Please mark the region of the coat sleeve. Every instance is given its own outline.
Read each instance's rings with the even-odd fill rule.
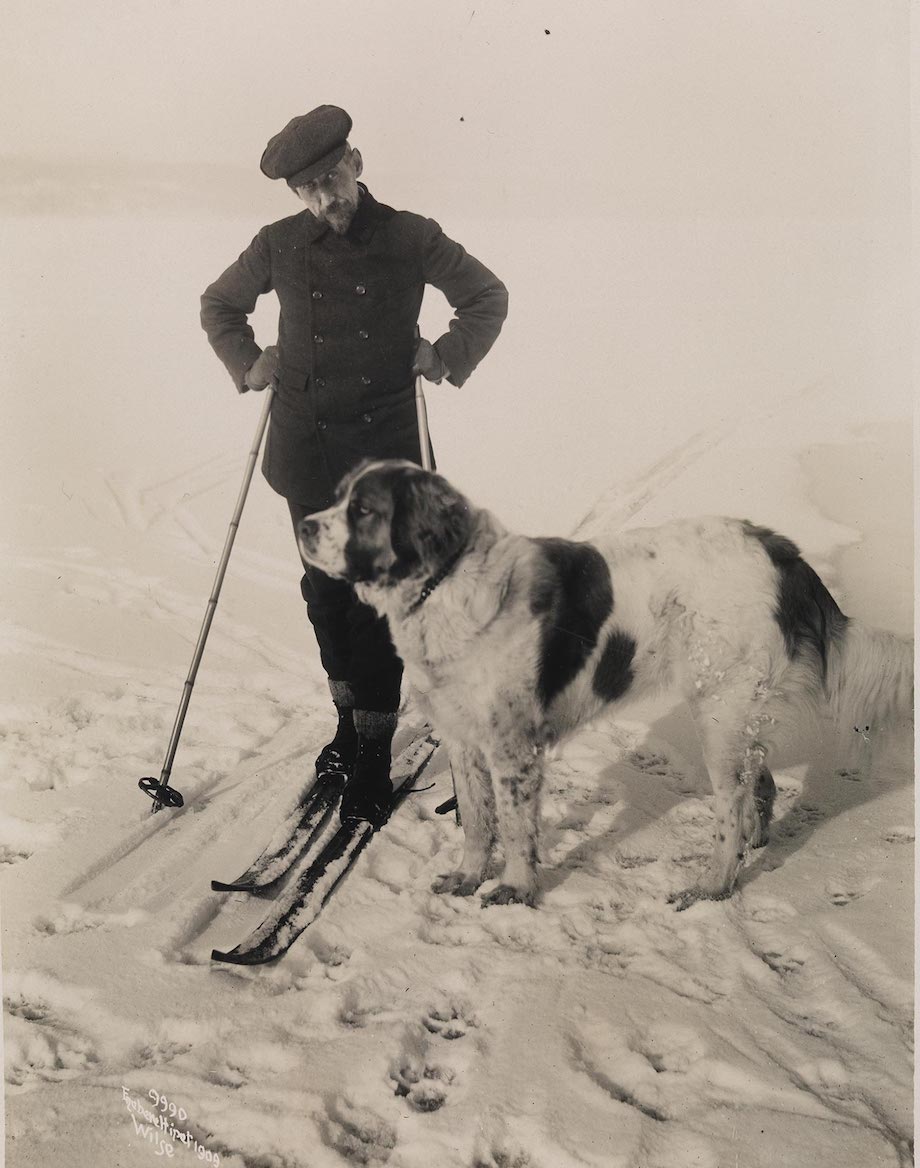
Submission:
[[[243,378],[261,352],[247,319],[260,295],[271,289],[270,247],[263,228],[234,264],[227,268],[218,279],[207,288],[201,298],[201,323],[211,345],[229,372],[240,392],[246,392]]]
[[[423,268],[425,281],[441,290],[455,311],[447,332],[434,343],[434,347],[449,371],[448,380],[457,387],[462,385],[487,353],[498,336],[507,313],[508,293],[503,283],[482,263],[467,253],[461,245],[448,238],[434,220],[426,219],[423,231]]]

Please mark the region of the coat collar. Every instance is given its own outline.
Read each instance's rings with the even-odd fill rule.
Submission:
[[[352,243],[367,244],[372,237],[379,221],[379,205],[364,184],[359,183],[360,199],[357,211],[344,239]],[[305,218],[305,227],[306,241],[311,244],[330,231],[327,225],[318,221],[310,211],[305,210],[302,214]]]

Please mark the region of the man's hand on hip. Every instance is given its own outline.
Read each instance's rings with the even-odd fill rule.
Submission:
[[[449,371],[430,342],[423,338],[418,341],[413,366],[413,374],[420,374],[428,380],[438,384],[449,375]]]
[[[277,346],[267,346],[244,376],[244,385],[250,390],[263,390],[276,377],[280,370],[280,362]]]

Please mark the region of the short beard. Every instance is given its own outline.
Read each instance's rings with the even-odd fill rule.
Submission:
[[[357,211],[357,206],[349,206],[337,209],[331,214],[327,214],[324,218],[324,220],[334,233],[340,236],[346,234],[349,229]]]

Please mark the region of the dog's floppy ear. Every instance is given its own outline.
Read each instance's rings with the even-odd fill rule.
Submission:
[[[394,484],[393,493],[394,506],[391,533],[391,541],[396,560],[394,575],[406,576],[417,572],[423,574],[436,572],[466,545],[472,529],[471,511],[469,502],[440,475],[417,468],[407,469]]]

